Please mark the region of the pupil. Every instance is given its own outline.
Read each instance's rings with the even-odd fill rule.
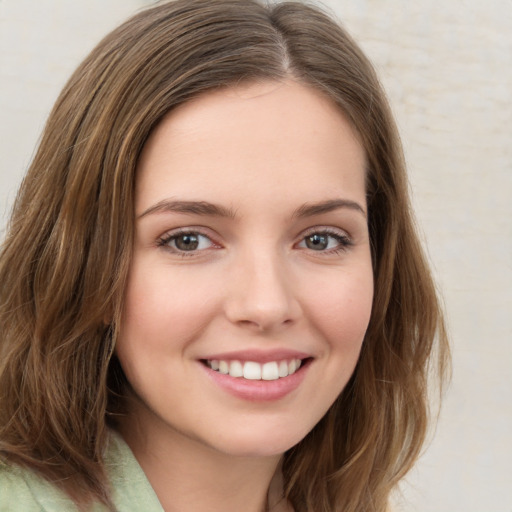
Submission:
[[[328,238],[327,236],[318,234],[313,234],[315,235],[308,236],[306,239],[306,246],[311,249],[316,250],[321,250],[325,249],[328,245]]]
[[[188,251],[194,250],[198,248],[199,243],[197,235],[190,234],[186,234],[178,237],[175,242],[177,248],[181,250]]]

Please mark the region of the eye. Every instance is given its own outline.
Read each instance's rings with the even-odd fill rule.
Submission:
[[[338,252],[347,248],[352,244],[351,240],[347,236],[337,232],[332,232],[323,230],[309,233],[304,237],[298,245],[299,248],[303,248],[319,252]]]
[[[159,240],[159,246],[170,249],[171,251],[181,253],[199,251],[211,248],[215,245],[209,237],[201,233],[192,231],[188,232],[182,231],[184,232],[173,233],[166,235]]]

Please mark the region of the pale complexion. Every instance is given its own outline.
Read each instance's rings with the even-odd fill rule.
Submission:
[[[270,501],[273,510],[288,510],[280,497],[279,462],[283,453],[301,440],[319,421],[345,386],[355,368],[371,312],[373,280],[366,212],[364,151],[351,127],[337,107],[317,91],[291,81],[250,84],[207,93],[171,112],[159,125],[146,144],[138,168],[136,188],[136,233],[117,354],[133,390],[129,416],[122,422],[121,431],[147,475],[165,510],[195,512],[262,512]],[[272,369],[297,356],[302,367],[294,374],[278,380],[259,381],[223,375],[211,368],[213,359],[224,359],[229,366],[234,359],[271,363]]]

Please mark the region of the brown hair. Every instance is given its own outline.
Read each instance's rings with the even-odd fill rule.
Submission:
[[[78,503],[86,504],[95,499],[112,506],[102,460],[109,424],[122,404],[123,378],[113,353],[131,251],[134,227],[133,196],[136,163],[149,134],[167,112],[202,92],[241,81],[290,77],[324,92],[339,106],[358,132],[366,152],[369,225],[374,265],[375,291],[371,318],[359,362],[352,378],[331,409],[306,438],[284,455],[285,492],[296,511],[385,511],[391,489],[413,464],[423,443],[427,422],[427,379],[430,367],[442,381],[447,366],[448,352],[443,320],[431,276],[419,243],[411,215],[405,171],[399,139],[383,92],[368,60],[345,31],[318,9],[296,2],[264,6],[252,0],[176,0],[141,12],[108,35],[81,64],[62,92],[48,120],[39,148],[19,192],[0,259],[0,452],[5,459],[38,470],[50,480],[59,482]],[[108,327],[105,318],[114,319]]]

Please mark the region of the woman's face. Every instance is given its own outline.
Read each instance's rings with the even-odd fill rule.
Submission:
[[[233,455],[277,455],[300,441],[319,421],[348,382],[356,364],[370,316],[373,292],[373,277],[366,215],[364,151],[341,112],[317,91],[291,81],[251,84],[207,93],[169,113],[149,138],[139,163],[136,190],[136,236],[126,293],[117,353],[134,395],[133,414],[146,439],[174,436]]]

